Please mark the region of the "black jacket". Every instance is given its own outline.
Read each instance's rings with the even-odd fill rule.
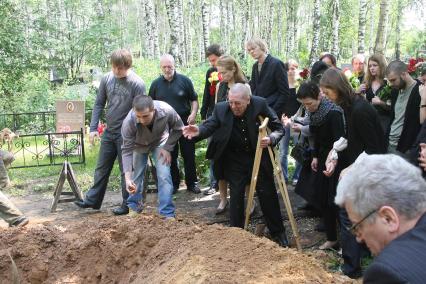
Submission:
[[[342,153],[344,162],[343,166],[346,167],[353,163],[360,154],[364,151],[368,154],[382,154],[386,153],[386,143],[384,135],[377,112],[366,100],[359,96],[354,96],[352,99],[352,104],[348,109],[344,109],[347,128],[347,134],[348,146]]]
[[[258,61],[253,66],[251,79],[249,83],[254,96],[258,96],[266,98],[268,104],[277,114],[280,118],[284,110],[284,107],[289,96],[289,90],[287,74],[284,65],[282,61],[270,55],[268,55],[262,65],[261,72],[258,72]]]
[[[403,127],[397,147],[397,150],[403,153],[406,153],[412,147],[415,142],[421,127],[420,120],[420,116],[419,109],[421,98],[419,92],[419,87],[421,84],[418,80],[409,97],[405,111]],[[395,118],[395,106],[399,92],[397,91],[392,91],[391,118],[391,126]],[[388,133],[391,131],[389,126]]]
[[[218,70],[214,67],[210,67],[212,68],[209,68],[206,74],[204,91],[203,96],[202,106],[200,111],[201,119],[204,120],[211,115],[212,112],[215,104],[215,97],[210,94],[210,90],[211,84],[208,80],[211,74],[212,73],[217,71]]]
[[[400,236],[388,244],[376,258],[373,263],[369,266],[364,275],[363,283],[386,284],[406,283],[415,284],[420,284],[425,283],[426,277],[426,214],[423,214],[413,229]]]
[[[233,114],[227,102],[221,102],[215,105],[213,113],[204,123],[199,126],[199,135],[197,140],[200,140],[212,136],[212,139],[208,146],[206,154],[206,158],[216,160],[220,158],[226,149],[233,127]],[[267,104],[265,98],[252,97],[246,111],[246,115],[250,140],[251,145],[257,145],[258,136],[260,123],[259,116],[265,117],[269,117],[268,128],[272,131],[269,135],[273,146],[276,145],[284,134],[284,129],[280,121],[275,113]]]

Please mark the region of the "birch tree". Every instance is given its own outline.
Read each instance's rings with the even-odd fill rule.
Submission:
[[[378,53],[384,55],[385,50],[386,34],[386,30],[388,22],[389,6],[388,0],[381,0],[380,8],[379,19],[376,37],[375,45],[374,49],[374,53]]]
[[[309,60],[310,65],[312,65],[318,58],[318,51],[320,32],[320,16],[321,18],[320,10],[320,6],[321,0],[314,0],[313,22],[313,37]]]
[[[339,34],[340,14],[340,0],[333,0],[332,15],[332,46],[331,53],[335,55],[337,59],[339,56]]]
[[[202,57],[205,57],[205,51],[209,45],[209,35],[210,37],[209,31],[208,12],[207,8],[207,4],[205,0],[201,0],[201,4],[202,22],[202,38],[203,42]]]
[[[365,53],[365,35],[366,31],[367,15],[367,0],[359,0],[359,9],[358,38],[358,53],[362,53],[361,54]]]

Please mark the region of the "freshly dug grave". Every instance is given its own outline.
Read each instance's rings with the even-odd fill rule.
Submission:
[[[9,253],[15,261],[21,283],[278,283],[352,283],[346,278],[326,272],[318,260],[292,249],[282,249],[266,238],[259,238],[240,229],[224,227],[219,225],[197,225],[187,221],[167,221],[155,216],[139,216],[135,218],[127,217],[112,217],[94,220],[86,219],[69,225],[39,224],[28,228],[12,229],[0,231],[0,283],[11,283],[13,275]]]

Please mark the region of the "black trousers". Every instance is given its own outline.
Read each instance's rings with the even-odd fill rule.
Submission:
[[[96,207],[100,208],[102,204],[108,183],[110,174],[116,160],[118,160],[121,176],[122,197],[123,199],[121,207],[127,208],[127,199],[129,195],[126,189],[124,174],[122,168],[122,159],[121,152],[122,138],[121,133],[112,133],[106,130],[102,136],[101,141],[97,164],[94,175],[94,184],[86,194],[85,202]]]
[[[355,237],[352,233],[347,230],[352,224],[345,209],[339,209],[339,218],[341,226],[341,232],[342,254],[344,261],[342,268],[342,272],[346,275],[354,274],[361,271],[361,256],[368,254],[368,250],[361,244],[357,242]]]
[[[254,159],[254,153],[230,151],[224,151],[227,158],[226,163],[223,163],[225,171],[225,179],[228,181],[230,189],[230,226],[237,227],[243,228],[244,224],[244,206],[245,188],[250,182]],[[264,150],[259,171],[256,190],[265,221],[271,234],[275,235],[285,231],[283,224],[278,197],[274,183],[273,168],[267,150]]]
[[[179,149],[183,159],[184,165],[185,181],[187,188],[191,188],[195,186],[198,180],[196,174],[195,151],[195,143],[193,140],[189,140],[182,136],[175,145],[174,149],[171,154],[172,158],[171,165],[171,173],[173,185],[176,190],[179,186],[180,182],[180,174],[178,165],[178,161]],[[188,117],[182,116],[181,117],[184,123],[184,125],[188,125],[187,121]]]

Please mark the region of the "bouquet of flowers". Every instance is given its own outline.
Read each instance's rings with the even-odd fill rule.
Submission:
[[[381,89],[377,94],[377,97],[382,101],[386,103],[391,100],[391,94],[392,88],[388,85],[387,85]]]
[[[361,83],[359,79],[358,80],[359,74],[356,72],[352,72],[348,69],[347,68],[344,72],[344,73],[347,78],[353,89],[357,90],[360,87]]]
[[[308,79],[309,79],[310,72],[308,68],[304,68],[303,70],[299,72],[296,80],[297,81],[296,88],[297,90],[302,83]]]
[[[216,91],[216,87],[219,81],[220,81],[220,77],[219,72],[216,71],[211,73],[209,78],[208,79],[210,86],[209,90],[210,96],[215,96]]]
[[[424,59],[422,58],[411,58],[409,61],[407,68],[408,69],[408,73],[415,79],[419,76],[422,70],[426,68],[426,63]]]

